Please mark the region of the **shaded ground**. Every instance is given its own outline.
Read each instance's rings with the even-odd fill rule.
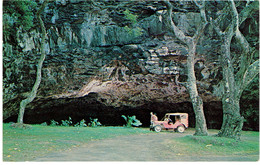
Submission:
[[[234,155],[230,156],[206,155],[208,156],[184,155],[178,152],[178,149],[174,151],[167,150],[167,141],[173,140],[175,138],[193,134],[190,130],[182,134],[178,133],[166,132],[146,134],[125,136],[118,137],[111,139],[98,140],[89,142],[86,144],[77,148],[72,149],[68,151],[53,153],[47,155],[43,157],[36,158],[34,161],[254,161],[258,160],[258,153],[249,155],[239,156]]]

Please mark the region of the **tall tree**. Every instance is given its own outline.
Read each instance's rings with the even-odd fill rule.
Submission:
[[[36,15],[37,15],[37,18],[40,24],[41,32],[42,36],[41,43],[41,47],[40,52],[41,50],[41,55],[37,65],[36,79],[33,87],[27,98],[21,101],[20,106],[19,113],[17,121],[17,123],[22,124],[23,124],[23,121],[25,109],[28,104],[33,101],[36,96],[38,88],[40,84],[41,80],[41,76],[42,66],[45,59],[46,53],[44,49],[46,40],[46,31],[43,20],[41,18],[41,14],[44,9],[46,6],[48,2],[48,0],[45,0],[42,4]]]
[[[220,67],[221,65],[223,76],[223,80],[221,81],[217,90],[222,99],[223,111],[223,121],[221,129],[218,135],[226,137],[239,138],[241,130],[243,126],[244,118],[240,113],[240,107],[239,102],[243,91],[246,87],[253,79],[259,72],[259,60],[253,61],[253,54],[256,52],[254,48],[250,47],[250,45],[240,30],[239,27],[246,19],[250,14],[253,11],[258,8],[259,5],[258,2],[249,4],[247,4],[242,11],[238,14],[237,8],[235,3],[233,0],[229,0],[229,1],[226,5],[221,12],[231,14],[231,20],[229,24],[225,27],[220,28],[219,26],[220,22],[227,21],[226,17],[222,15],[216,18],[215,20],[211,19],[211,23],[220,38],[222,43],[221,48]],[[239,58],[231,52],[231,44],[233,37],[237,40],[234,40],[239,43],[242,49],[242,52]],[[239,59],[238,68],[235,64],[236,60],[234,59]]]
[[[197,30],[193,37],[187,36],[176,26],[172,18],[172,14],[173,6],[169,0],[164,0],[164,4],[165,4],[167,8],[167,12],[166,16],[168,29],[180,40],[186,44],[188,48],[187,67],[188,76],[187,83],[186,87],[187,86],[195,115],[196,123],[195,128],[196,130],[194,135],[201,135],[206,136],[208,135],[206,121],[203,108],[203,101],[201,97],[199,96],[197,88],[196,79],[194,68],[195,60],[196,47],[197,43],[207,24],[208,23],[206,19],[205,8],[205,1],[203,0],[199,3],[195,0],[194,1],[194,3],[198,6],[200,10],[201,18],[202,22],[200,26]]]

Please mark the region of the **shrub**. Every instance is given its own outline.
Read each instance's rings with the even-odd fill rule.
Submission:
[[[72,125],[72,120],[70,116],[69,119],[70,120],[62,120],[61,123],[62,121],[61,126],[68,126]]]
[[[53,120],[51,120],[50,126],[58,126],[59,124],[57,121]]]
[[[41,126],[47,126],[47,122],[43,122],[42,124],[41,122]]]
[[[74,127],[87,127],[87,124],[84,122],[86,122],[83,118],[82,120],[74,125]]]
[[[98,118],[92,119],[91,117],[90,119],[90,123],[88,123],[88,126],[95,127],[103,125],[98,121]]]
[[[125,120],[127,124],[126,123],[126,127],[139,126],[143,124],[139,121],[141,120],[136,119],[136,116],[127,116],[127,117],[124,115],[121,116],[125,119]]]

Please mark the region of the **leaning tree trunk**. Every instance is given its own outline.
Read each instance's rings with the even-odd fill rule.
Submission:
[[[188,77],[187,84],[189,93],[193,107],[193,108],[195,115],[196,124],[195,125],[195,130],[196,130],[194,135],[202,136],[206,136],[208,135],[206,121],[203,109],[203,101],[201,97],[199,96],[197,88],[196,79],[194,68],[194,62],[195,57],[196,45],[193,41],[189,45],[189,55],[187,58],[187,68],[188,74],[187,72]]]
[[[21,101],[20,106],[17,122],[18,123],[23,124],[23,121],[26,105],[33,101],[36,96],[38,88],[40,84],[41,80],[41,73],[42,67],[45,57],[46,54],[44,49],[45,43],[46,30],[43,22],[40,15],[44,9],[47,4],[47,1],[45,1],[42,5],[37,13],[37,18],[40,24],[41,29],[42,33],[41,46],[41,54],[40,58],[38,62],[37,68],[36,79],[35,83],[32,89],[27,98]]]

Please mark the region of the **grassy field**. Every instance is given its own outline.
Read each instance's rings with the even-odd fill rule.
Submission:
[[[77,147],[90,141],[127,135],[152,133],[156,134],[155,132],[151,132],[146,128],[136,128],[114,127],[99,127],[95,128],[89,127],[56,127],[35,125],[30,129],[19,129],[10,127],[10,124],[3,124],[3,161],[30,161],[37,157],[46,155],[47,153],[56,152],[67,150]],[[259,132],[247,131],[242,132],[242,136],[240,141],[228,138],[210,136],[206,137],[196,136],[192,136],[195,130],[193,128],[189,128],[184,134],[175,134],[171,132],[166,132],[173,135],[173,139],[165,141],[163,145],[167,147],[167,151],[181,155],[191,156],[195,157],[206,156],[212,157],[217,156],[236,156],[236,157],[250,155],[259,155]],[[209,134],[217,134],[218,130],[209,130]],[[256,156],[252,160],[257,159]]]
[[[123,135],[140,134],[145,133],[149,133],[150,131],[146,129],[133,128],[117,127],[99,127],[95,128],[89,127],[56,127],[35,125],[30,129],[22,129],[14,128],[10,127],[10,124],[3,124],[3,161],[28,161],[32,160],[36,157],[44,155],[51,152],[60,151],[79,146],[87,141],[96,140],[107,138],[111,138]]]
[[[259,132],[253,131],[242,131],[242,135],[240,140],[237,140],[229,138],[212,136],[212,135],[216,135],[218,132],[218,130],[208,130],[211,135],[211,136],[196,136],[188,135],[184,137],[180,138],[177,138],[170,141],[166,142],[168,145],[168,149],[171,151],[177,151],[179,155],[186,155],[199,157],[203,157],[226,156],[238,157],[242,156],[246,156],[259,155]],[[254,160],[256,156],[253,157],[252,160]]]

